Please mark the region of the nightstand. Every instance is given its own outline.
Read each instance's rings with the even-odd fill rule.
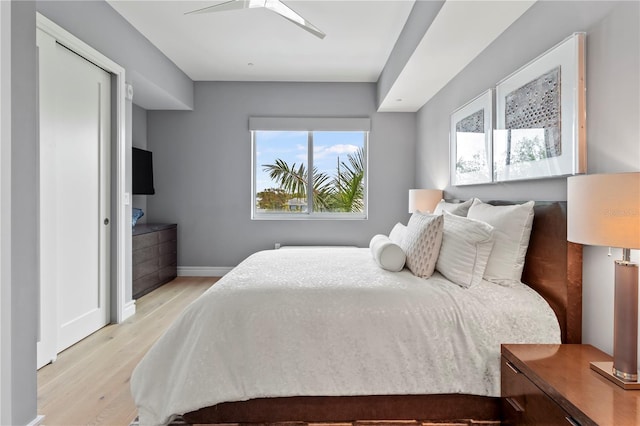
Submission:
[[[640,424],[640,390],[625,390],[612,383],[590,368],[590,361],[611,361],[611,357],[590,345],[542,345],[506,344],[501,347],[501,397],[503,424],[548,425],[618,425],[622,426]]]

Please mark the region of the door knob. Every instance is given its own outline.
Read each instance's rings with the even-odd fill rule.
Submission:
[[[106,218],[104,220],[104,225],[108,225],[109,224],[109,220],[110,219]]]

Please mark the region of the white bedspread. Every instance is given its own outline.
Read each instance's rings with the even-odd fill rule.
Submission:
[[[227,401],[238,401],[261,397],[457,393],[498,396],[500,385],[500,343],[560,343],[560,331],[554,312],[539,295],[525,285],[505,287],[484,281],[471,289],[464,289],[448,281],[437,273],[428,280],[417,278],[406,270],[396,273],[383,270],[376,265],[368,249],[350,248],[318,248],[263,251],[249,257],[190,305],[138,364],[131,377],[131,390],[139,411],[140,423],[146,425],[167,423],[172,416]]]

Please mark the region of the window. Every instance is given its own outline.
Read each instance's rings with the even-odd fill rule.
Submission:
[[[262,119],[252,123],[253,166],[252,213],[253,219],[366,219],[368,119],[298,119]],[[302,126],[313,130],[299,130]],[[279,129],[290,125],[290,129]]]

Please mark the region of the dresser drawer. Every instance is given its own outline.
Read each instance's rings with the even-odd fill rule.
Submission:
[[[136,265],[133,269],[132,279],[135,280],[142,277],[150,274],[157,271],[159,266],[159,262],[157,257],[155,257],[143,262]]]
[[[150,232],[152,233],[147,233],[133,236],[132,241],[132,250],[138,250],[150,246],[154,246],[158,244],[158,233]]]
[[[172,254],[176,254],[177,252],[177,241],[173,240],[174,241],[168,241],[161,243],[158,245],[159,255]]]
[[[159,251],[159,246],[155,245],[150,246],[134,250],[132,254],[132,264],[135,266],[150,260],[158,257]]]
[[[147,293],[158,286],[159,281],[159,274],[157,270],[155,270],[149,274],[133,280],[132,285],[132,294],[138,297]]]
[[[533,383],[508,360],[502,357],[501,362],[501,386],[502,392],[501,399],[503,418],[503,424],[508,425],[579,425],[576,421]]]
[[[161,243],[168,241],[173,241],[177,240],[177,228],[172,228],[174,229],[170,229],[159,231],[158,234],[158,242]]]
[[[167,282],[173,280],[177,275],[177,265],[174,263],[172,264],[164,267],[159,270],[158,275],[159,280],[163,282]]]
[[[176,258],[175,253],[167,253],[169,254],[165,254],[158,257],[158,268],[162,268],[166,266],[173,265],[176,263]]]

